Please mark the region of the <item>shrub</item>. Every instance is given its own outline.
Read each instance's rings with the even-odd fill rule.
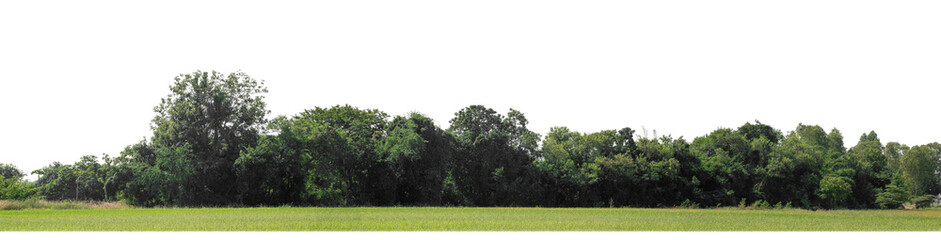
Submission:
[[[772,207],[769,203],[763,200],[757,200],[752,204],[750,208],[755,209],[771,209]]]
[[[901,208],[902,204],[908,199],[908,193],[903,189],[893,184],[886,187],[885,191],[876,194],[876,199],[875,203],[882,208],[894,209]]]
[[[700,208],[699,204],[688,199],[687,199],[681,203],[679,207],[681,208],[696,209]]]
[[[36,195],[36,191],[32,183],[27,182],[20,179],[14,178],[6,178],[0,175],[0,200],[22,200],[30,198]]]
[[[923,196],[916,197],[913,201],[917,209],[918,208],[923,208],[930,207],[935,197],[934,195],[921,195]]]

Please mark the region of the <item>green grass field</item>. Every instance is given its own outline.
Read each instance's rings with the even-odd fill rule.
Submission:
[[[5,231],[941,231],[941,209],[916,210],[850,210],[828,211],[783,210],[697,209],[609,209],[605,208],[587,209],[514,208],[403,208],[184,208],[76,209],[64,210],[42,209],[0,211],[0,230]]]

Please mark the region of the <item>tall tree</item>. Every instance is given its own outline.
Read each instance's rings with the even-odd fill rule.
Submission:
[[[156,149],[169,148],[168,152],[175,152],[183,148],[192,150],[190,166],[195,172],[191,177],[174,179],[189,181],[194,185],[192,199],[197,202],[210,205],[231,203],[237,193],[235,182],[236,178],[233,165],[241,150],[253,146],[266,121],[265,117],[268,112],[262,94],[267,92],[262,81],[258,81],[241,72],[237,72],[226,75],[215,71],[211,72],[196,71],[190,74],[180,74],[170,88],[171,92],[154,110],[157,114],[152,123],[154,133],[153,140]]]
[[[887,165],[888,170],[893,173],[891,174],[901,175],[900,161],[901,162],[902,155],[910,148],[906,145],[895,142],[890,142],[885,145],[884,152],[886,157]]]
[[[755,166],[759,164],[759,159],[753,158],[752,146],[746,136],[739,132],[723,128],[715,131],[706,136],[695,138],[691,146],[692,151],[702,161],[702,170],[708,172],[700,181],[705,203],[712,205],[719,204],[732,205],[740,199],[756,199],[755,192]],[[765,139],[762,135],[752,134],[760,139]],[[748,125],[742,127],[748,129]]]
[[[930,193],[930,191],[936,188],[939,183],[938,173],[939,169],[939,152],[930,145],[915,146],[905,152],[898,163],[901,170],[903,179],[908,187],[911,196],[915,197]]]
[[[454,173],[457,184],[463,196],[467,198],[468,204],[481,206],[506,205],[528,201],[537,201],[532,197],[514,198],[515,194],[523,193],[534,188],[527,186],[534,184],[526,176],[532,173],[532,163],[537,156],[538,135],[525,127],[529,123],[521,112],[511,109],[505,118],[492,109],[479,105],[472,105],[457,112],[451,122],[449,131],[453,132],[459,146],[459,156],[456,160]]]
[[[439,205],[442,201],[442,193],[453,153],[454,141],[452,136],[435,125],[432,119],[418,113],[412,113],[407,116],[399,116],[392,120],[387,129],[387,136],[379,148],[383,162],[389,164],[397,182],[395,195],[397,204],[412,205]]]
[[[306,110],[294,117],[294,123],[323,131],[328,131],[345,141],[348,148],[340,148],[351,152],[341,154],[348,156],[337,159],[335,166],[345,182],[348,189],[345,193],[350,204],[359,205],[371,204],[388,205],[394,202],[395,181],[388,163],[380,161],[380,155],[377,147],[383,140],[388,117],[386,113],[373,109],[361,109],[346,105],[327,108],[318,108]],[[333,147],[328,145],[316,147],[327,148]]]
[[[881,189],[886,186],[889,182],[886,171],[886,157],[883,153],[883,147],[878,137],[874,131],[861,136],[859,141],[854,147],[850,148],[840,161],[843,168],[851,168],[856,173],[852,177],[853,182],[852,195],[849,200],[848,207],[857,208],[867,208],[876,207],[875,198],[876,193],[875,189]]]
[[[824,177],[828,172],[823,169],[841,156],[842,147],[839,143],[843,140],[838,131],[832,131],[829,135],[820,126],[799,124],[797,128],[788,134],[779,146],[772,153],[764,174],[762,181],[766,187],[761,188],[761,193],[767,202],[792,202],[795,206],[809,208],[818,207],[820,203],[826,200],[821,197],[828,194],[837,198],[844,198],[846,184],[837,180],[845,180],[836,176]],[[828,187],[825,194],[820,193],[821,180],[825,182]]]

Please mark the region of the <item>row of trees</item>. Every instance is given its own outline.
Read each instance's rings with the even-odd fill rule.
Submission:
[[[378,110],[341,106],[309,109],[293,116],[279,116],[269,121],[263,95],[267,91],[263,84],[242,73],[195,72],[177,77],[168,96],[154,109],[157,115],[152,122],[153,136],[125,148],[117,158],[86,156],[73,165],[56,163],[33,172],[40,176],[36,182],[25,182],[20,171],[4,166],[0,196],[7,199],[38,195],[48,199],[119,200],[142,206],[308,205],[325,206],[370,206],[411,205],[607,207],[612,206],[658,207],[683,205],[730,206],[752,203],[807,208],[897,208],[906,202],[926,205],[941,191],[941,146],[937,143],[911,147],[893,142],[884,145],[874,132],[862,135],[854,148],[844,149],[843,136],[836,128],[828,132],[819,126],[801,125],[786,135],[758,121],[733,129],[720,129],[689,142],[682,138],[638,136],[630,127],[584,134],[556,126],[543,138],[527,128],[528,121],[522,113],[511,109],[505,116],[483,106],[473,105],[456,112],[447,130],[436,126],[432,119],[417,113],[392,117]]]

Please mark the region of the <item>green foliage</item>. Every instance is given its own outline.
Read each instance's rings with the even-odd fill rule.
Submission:
[[[33,186],[33,183],[24,181],[18,178],[5,178],[4,176],[0,176],[0,200],[21,200],[31,198],[36,195],[36,190]]]
[[[752,209],[772,209],[773,207],[770,203],[763,200],[757,200],[749,207]]]
[[[892,141],[883,146],[875,132],[863,133],[856,145],[846,150],[840,130],[800,124],[785,136],[780,131],[757,121],[735,128],[720,128],[691,142],[668,136],[656,138],[637,137],[631,127],[583,134],[564,127],[553,127],[543,139],[528,128],[525,114],[513,109],[503,115],[481,105],[471,105],[456,112],[447,130],[437,127],[431,118],[417,113],[391,117],[378,109],[362,109],[347,105],[309,109],[295,115],[267,120],[263,83],[239,72],[228,74],[199,71],[175,77],[170,94],[154,107],[153,137],[127,147],[117,158],[86,156],[73,164],[56,163],[32,172],[40,177],[35,183],[20,180],[24,174],[10,164],[0,164],[2,198],[22,199],[37,195],[52,200],[122,201],[143,206],[391,206],[451,206],[656,207],[733,206],[763,208],[847,208],[898,208],[902,203],[922,201],[910,197],[941,193],[941,143],[910,147]]]
[[[902,188],[894,184],[889,184],[885,190],[881,192],[876,194],[876,198],[875,202],[878,206],[882,208],[893,209],[901,208],[903,203],[909,200],[909,194]]]
[[[212,205],[227,204],[237,195],[236,177],[233,166],[242,149],[256,144],[258,134],[263,129],[268,111],[262,95],[268,91],[262,83],[240,72],[225,75],[221,73],[196,71],[190,74],[180,74],[170,88],[171,92],[154,110],[158,115],[152,121],[154,149],[158,152],[173,153],[175,163],[187,164],[183,166],[174,166],[172,170],[154,166],[158,169],[148,171],[150,175],[155,177],[166,173],[173,175],[175,171],[186,172],[186,176],[172,176],[173,180],[156,185],[164,186],[177,185],[177,190],[164,189],[159,192],[178,196],[157,200],[163,202],[173,199],[172,203],[185,202],[189,203],[192,198],[200,199],[200,203]],[[189,148],[188,158],[183,160],[180,156],[179,148]]]
[[[324,172],[332,171],[322,167],[331,166],[337,170],[330,174],[342,179],[341,188],[344,196],[350,203],[358,205],[370,203],[383,204],[391,204],[394,200],[394,182],[388,164],[381,161],[377,145],[382,142],[388,115],[378,110],[363,110],[347,105],[328,108],[316,108],[312,110],[307,110],[294,117],[294,121],[303,129],[312,129],[319,134],[320,141],[329,142],[337,146],[343,146],[333,150],[331,145],[314,143],[313,147],[322,155],[315,157],[316,165],[322,166],[319,171]],[[318,184],[322,188],[330,185]]]
[[[25,174],[12,164],[0,163],[0,177],[2,177],[8,179],[19,179],[25,176]]]
[[[930,207],[936,197],[935,195],[929,195],[931,194],[927,195],[924,195],[916,197],[913,200],[914,205],[918,208],[925,208]]]
[[[696,209],[700,208],[699,204],[690,200],[691,199],[685,199],[679,206],[680,208],[695,209]]]
[[[101,201],[114,199],[118,191],[115,189],[123,179],[117,179],[115,178],[122,168],[115,160],[107,155],[103,155],[100,159],[95,156],[88,155],[82,157],[79,161],[73,164],[63,164],[56,162],[48,166],[33,172],[33,174],[41,175],[35,184],[39,195],[42,195],[51,200],[90,200]],[[107,189],[111,186],[111,192]]]
[[[33,183],[21,179],[26,175],[12,164],[0,164],[0,200],[20,200],[30,198],[35,196],[37,190],[33,187]]]
[[[242,152],[234,164],[237,177],[239,203],[250,205],[269,205],[302,204],[307,203],[302,196],[305,189],[305,180],[307,172],[311,167],[310,155],[299,154],[297,149],[284,145],[294,139],[287,139],[288,135],[279,136],[261,136],[256,146],[247,148]]]
[[[899,167],[906,184],[909,188],[909,193],[913,196],[923,195],[932,189],[936,188],[941,181],[941,177],[938,173],[941,168],[939,160],[941,156],[938,150],[928,145],[915,146],[905,152],[903,156],[899,159]]]
[[[825,178],[829,172],[836,171],[840,169],[827,170],[827,165],[838,166],[834,162],[842,157],[842,141],[838,131],[832,131],[828,136],[820,126],[811,126],[800,124],[795,131],[790,132],[780,145],[771,153],[768,165],[764,167],[762,180],[758,188],[766,201],[773,202],[793,202],[799,207],[807,208],[836,205],[846,198],[848,183],[852,189],[853,181],[841,177],[850,177],[841,175],[835,175]],[[821,183],[827,183],[827,189],[821,189]],[[830,199],[822,199],[825,195]]]
[[[819,196],[824,200],[828,200],[831,202],[831,206],[840,206],[850,196],[852,192],[853,180],[848,177],[842,176],[838,174],[825,176],[821,181],[819,190],[818,188]]]
[[[442,201],[442,191],[444,191],[445,180],[448,176],[449,168],[453,164],[452,160],[455,143],[453,137],[442,129],[434,125],[433,120],[423,115],[416,113],[412,113],[407,118],[403,116],[396,117],[388,126],[388,134],[384,139],[379,148],[382,161],[388,164],[396,180],[395,203],[405,205],[439,205]]]
[[[198,202],[202,203],[212,201],[207,199],[201,199],[196,196],[201,184],[193,180],[198,173],[193,164],[194,157],[189,145],[185,144],[182,146],[169,148],[165,147],[153,149],[154,165],[150,166],[145,164],[138,163],[134,174],[135,178],[128,183],[123,194],[131,204],[148,206],[165,205],[185,206],[194,205]]]
[[[528,122],[522,113],[512,109],[505,117],[488,108],[478,105],[473,105],[456,112],[448,130],[455,135],[457,155],[452,173],[455,178],[458,188],[469,202],[466,204],[480,206],[532,204],[536,199],[514,199],[512,195],[535,189],[533,182],[529,180],[533,173],[532,164],[538,155],[537,148],[539,135],[525,128]]]
[[[832,161],[831,168],[848,168],[855,171],[854,176],[849,176],[853,181],[852,193],[846,203],[848,207],[857,208],[871,208],[876,207],[875,200],[876,189],[880,189],[887,185],[892,174],[887,165],[887,159],[883,152],[883,147],[875,132],[861,135],[860,141],[857,145],[849,149],[845,155],[837,161]]]

